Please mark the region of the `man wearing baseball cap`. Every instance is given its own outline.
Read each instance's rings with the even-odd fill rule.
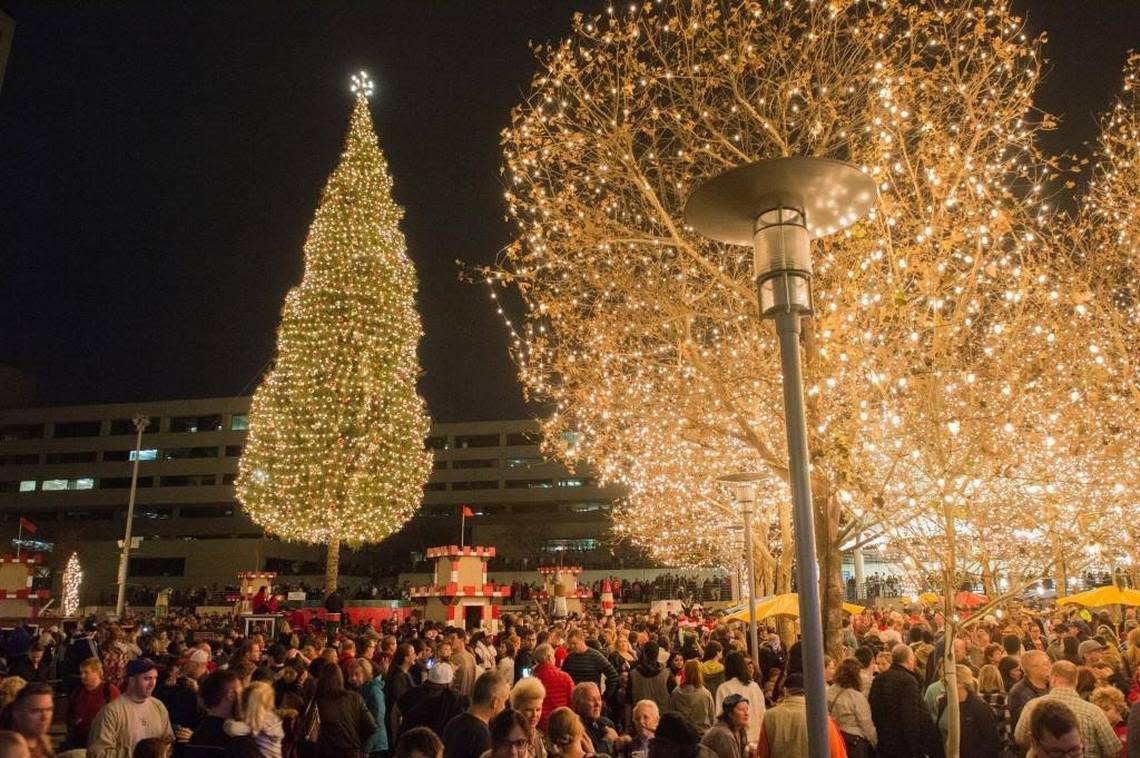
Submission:
[[[446,725],[450,719],[466,710],[469,704],[468,699],[458,694],[453,688],[454,672],[453,668],[447,661],[440,661],[432,665],[423,684],[406,692],[396,704],[400,714],[400,735],[412,728],[423,726],[430,728],[437,734],[442,734]]]
[[[126,686],[121,696],[106,704],[97,714],[92,724],[88,745],[88,758],[130,758],[134,747],[139,741],[149,738],[162,738],[173,741],[174,737],[167,710],[161,702],[152,696],[157,682],[157,664],[146,658],[136,658],[126,665]],[[188,735],[179,735],[180,740]]]

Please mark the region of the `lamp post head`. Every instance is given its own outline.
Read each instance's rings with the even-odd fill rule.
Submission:
[[[135,415],[132,419],[134,425],[137,431],[142,432],[149,426],[150,422],[149,416],[140,413]]]
[[[810,240],[832,234],[855,223],[875,205],[876,185],[872,178],[848,163],[822,158],[792,157],[764,160],[728,170],[698,186],[689,197],[684,213],[686,223],[704,236],[724,243],[753,246],[753,269],[759,291],[761,316],[767,317],[781,311],[812,312]]]
[[[748,508],[755,502],[757,483],[769,480],[769,475],[758,472],[739,472],[720,476],[716,478],[717,483],[727,488],[732,494],[734,501]]]

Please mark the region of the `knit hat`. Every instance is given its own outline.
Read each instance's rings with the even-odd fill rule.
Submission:
[[[206,664],[209,660],[209,656],[206,651],[199,648],[195,649],[189,654],[188,659],[190,662]]]

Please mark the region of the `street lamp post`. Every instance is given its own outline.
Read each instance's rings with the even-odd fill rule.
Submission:
[[[123,615],[125,606],[125,593],[132,537],[133,515],[136,497],[142,438],[143,433],[149,424],[149,417],[138,413],[132,420],[136,429],[136,443],[124,536],[118,569],[118,581],[116,605],[116,617],[121,619]]]
[[[823,658],[824,652],[806,428],[799,347],[801,317],[812,313],[810,239],[829,235],[854,223],[869,211],[875,202],[876,188],[873,179],[850,164],[827,159],[794,157],[765,160],[731,169],[703,183],[690,195],[685,210],[686,223],[704,236],[726,243],[751,246],[761,319],[774,319],[780,347],[790,486],[792,493],[797,585],[798,589],[810,758],[825,758],[829,753]]]
[[[768,475],[760,473],[743,472],[718,477],[717,481],[731,489],[735,501],[739,506],[743,519],[743,552],[746,572],[750,646],[755,670],[759,672],[760,668],[756,611],[754,553],[753,545],[752,520],[755,507],[757,482],[767,479]]]

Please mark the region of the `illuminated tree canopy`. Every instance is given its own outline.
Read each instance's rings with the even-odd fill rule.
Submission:
[[[851,161],[879,181],[878,212],[845,232],[814,243],[816,314],[802,341],[819,554],[828,624],[838,629],[841,546],[866,533],[881,541],[944,545],[951,524],[970,537],[959,563],[1021,574],[1047,570],[1053,552],[1028,547],[1042,532],[1010,540],[1014,525],[1057,529],[1058,540],[1074,531],[1082,490],[1120,449],[1087,444],[1089,403],[1096,399],[1087,374],[1091,312],[1078,309],[1096,283],[1073,293],[1074,260],[1055,245],[1056,212],[1043,198],[1064,179],[1057,162],[1036,150],[1036,136],[1053,122],[1034,107],[1043,40],[1026,38],[1020,22],[1000,0],[725,3],[690,0],[614,9],[602,18],[579,16],[565,42],[538,50],[541,69],[503,136],[507,203],[519,233],[486,278],[519,293],[527,313],[513,348],[528,395],[554,405],[545,436],[564,460],[588,460],[631,491],[616,516],[617,530],[666,563],[731,562],[732,541],[724,538],[736,517],[712,481],[725,472],[758,469],[772,474],[760,511],[771,514],[771,538],[759,546],[769,589],[783,590],[790,578],[791,545],[778,351],[774,333],[757,319],[750,250],[711,243],[683,225],[683,204],[697,183],[741,163],[778,156],[811,155]],[[936,574],[947,568],[923,547],[921,554]],[[1130,208],[1100,211],[1135,218],[1135,192]],[[558,442],[569,429],[577,432],[572,447]]]

